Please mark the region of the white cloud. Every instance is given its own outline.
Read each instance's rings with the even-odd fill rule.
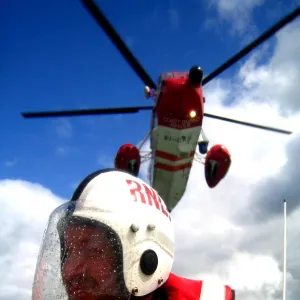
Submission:
[[[55,152],[57,153],[55,154],[62,155],[66,154],[67,149],[65,148],[67,147],[61,146],[57,148],[56,148]]]
[[[16,165],[18,160],[15,158],[11,160],[6,160],[4,163],[5,166],[8,167],[12,167]]]
[[[102,154],[100,155],[99,156],[97,160],[98,165],[99,164],[101,168],[112,168],[114,165],[114,158],[110,157],[112,156]]]
[[[298,100],[300,92],[300,86],[298,83],[300,76],[300,71],[299,69],[300,61],[298,53],[300,52],[300,42],[296,42],[300,40],[300,21],[295,22],[278,33],[277,38],[276,51],[267,65],[258,66],[254,57],[248,61],[240,71],[239,76],[248,94],[245,100],[252,99],[256,102],[264,101],[264,102],[278,105],[282,113],[288,114],[293,114],[294,111],[300,111],[300,104]]]
[[[49,215],[54,208],[57,207],[62,200],[40,185],[20,180],[2,180],[0,183],[0,201],[1,205],[0,216],[1,223],[0,236],[1,245],[0,246],[0,275],[1,279],[0,286],[0,299],[6,300],[13,299],[31,299],[31,287],[40,244],[47,222]]]
[[[286,136],[213,120],[205,119],[204,128],[212,143],[221,143],[227,146],[232,155],[232,165],[227,177],[213,191],[206,187],[202,166],[194,165],[186,194],[174,212],[174,218],[177,225],[177,258],[175,269],[188,275],[199,276],[205,274],[227,280],[229,284],[235,286],[242,299],[276,299],[281,290],[282,228],[282,201],[285,196],[288,200],[289,223],[288,242],[290,246],[288,253],[288,289],[291,299],[297,299],[300,272],[295,266],[299,266],[300,254],[295,250],[299,243],[294,238],[300,233],[300,210],[298,198],[300,189],[296,179],[300,177],[298,152],[300,148],[300,140],[297,134]],[[213,81],[205,90],[207,102],[206,108],[209,112],[267,125],[290,129],[296,132],[300,132],[300,115],[294,101],[298,96],[298,84],[294,77],[295,70],[300,64],[300,58],[296,55],[300,44],[295,42],[300,32],[298,27],[295,25],[288,28],[278,36],[274,54],[267,64],[258,66],[254,55],[241,69],[243,81],[238,77],[232,81]],[[284,81],[288,78],[293,79],[287,84],[275,85],[274,74],[280,74],[280,78]],[[196,275],[195,266],[196,260],[202,273]],[[222,104],[228,102],[229,98],[234,103],[226,108]],[[215,222],[221,215],[223,222]],[[215,230],[216,225],[222,233]],[[289,109],[289,115],[284,109]],[[251,69],[246,67],[252,64]],[[255,219],[254,223],[248,221]]]
[[[65,119],[61,119],[59,120],[55,120],[54,123],[56,124],[56,128],[55,129],[58,136],[58,137],[63,138],[68,138],[72,137],[73,133],[72,125],[71,125],[70,121],[69,121]]]
[[[175,8],[173,7],[168,9],[168,14],[170,25],[173,27],[171,28],[177,29],[179,25],[180,21],[180,18],[178,10]]]
[[[254,54],[241,68],[239,73],[230,80],[214,80],[203,89],[206,97],[206,112],[212,113],[247,121],[291,130],[296,133],[290,136],[279,134],[206,118],[203,125],[211,146],[217,143],[224,144],[232,154],[232,165],[226,178],[214,189],[209,189],[205,182],[203,166],[195,162],[192,169],[186,193],[172,214],[176,230],[176,259],[174,267],[175,272],[184,276],[200,279],[206,277],[226,282],[237,289],[237,300],[264,299],[274,300],[281,298],[282,258],[282,205],[284,196],[288,201],[288,259],[287,263],[288,277],[288,299],[298,299],[300,278],[300,255],[297,250],[300,244],[296,237],[300,235],[300,203],[298,199],[300,192],[298,181],[300,174],[299,165],[300,133],[300,111],[295,100],[299,96],[298,84],[294,75],[300,63],[299,50],[299,27],[295,23],[278,35],[273,55],[265,64],[261,64],[261,59],[268,52]],[[144,178],[147,173],[147,163],[141,169]],[[287,77],[291,80],[285,85]],[[144,149],[149,148],[149,142]],[[279,78],[283,80],[281,85]]]
[[[213,279],[224,284],[229,284],[240,289],[239,290],[238,299],[261,299],[261,295],[258,294],[257,291],[263,291],[263,299],[272,299],[282,281],[282,274],[276,261],[272,257],[261,255],[252,255],[248,253],[236,252],[228,262],[224,263],[217,267],[214,274],[206,274],[201,273],[196,276],[199,278]],[[220,274],[217,277],[216,274]]]
[[[260,6],[264,3],[264,0],[215,0],[211,1],[207,1],[208,6],[216,9],[220,18],[225,21],[231,24],[233,33],[243,34],[247,31],[249,34],[249,28],[251,28],[252,14],[254,9]]]

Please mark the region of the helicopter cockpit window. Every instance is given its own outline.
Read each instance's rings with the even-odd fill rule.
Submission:
[[[179,74],[178,72],[178,77],[180,77],[182,79],[187,78],[187,72],[180,72]]]
[[[188,73],[186,72],[167,72],[169,73],[165,73],[163,74],[164,78],[164,79],[173,78],[179,78],[183,79],[186,78]]]
[[[170,78],[174,78],[174,73],[172,72],[166,72],[168,73],[163,73],[161,77],[162,77],[163,80]]]

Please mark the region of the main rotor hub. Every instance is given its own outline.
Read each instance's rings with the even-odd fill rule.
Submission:
[[[189,71],[189,79],[190,83],[200,85],[202,81],[203,77],[203,72],[201,68],[202,67],[197,66],[193,66]]]

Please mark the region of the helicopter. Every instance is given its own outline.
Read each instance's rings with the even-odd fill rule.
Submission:
[[[214,71],[204,78],[202,68],[196,65],[191,67],[188,71],[177,71],[160,73],[157,86],[129,49],[101,10],[93,0],[80,0],[85,7],[108,36],[124,58],[144,83],[144,97],[153,100],[154,105],[150,106],[129,107],[40,112],[25,112],[21,114],[25,118],[33,118],[94,115],[131,114],[146,110],[153,112],[149,131],[138,147],[130,143],[122,145],[117,151],[114,162],[115,168],[125,170],[138,177],[141,163],[150,160],[148,172],[148,178],[150,184],[166,204],[169,213],[174,209],[185,193],[192,166],[194,161],[203,163],[206,182],[210,188],[214,188],[227,174],[231,164],[231,156],[228,149],[219,143],[208,149],[209,141],[205,135],[202,125],[203,118],[207,117],[283,134],[292,134],[290,131],[228,118],[221,116],[205,113],[204,106],[206,100],[203,93],[203,86],[215,78],[273,35],[279,30],[299,16],[300,9],[298,8],[282,19]],[[150,151],[143,153],[142,147],[149,137],[150,141]],[[142,187],[137,185],[134,190],[138,193],[145,193]]]

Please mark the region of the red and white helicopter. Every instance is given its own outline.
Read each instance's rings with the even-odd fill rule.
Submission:
[[[285,134],[290,134],[292,132],[275,128],[236,120],[205,113],[204,108],[205,99],[202,87],[274,34],[280,29],[293,20],[299,15],[299,8],[281,20],[258,38],[227,61],[204,79],[203,72],[199,66],[191,67],[188,72],[168,72],[160,74],[157,86],[136,59],[102,12],[92,0],[82,0],[82,2],[118,49],[122,55],[145,84],[145,97],[154,99],[154,106],[131,107],[98,109],[91,109],[51,112],[36,112],[22,113],[23,117],[28,118],[93,115],[137,113],[142,110],[152,110],[152,117],[150,130],[141,144],[137,147],[132,144],[123,144],[117,152],[114,163],[116,168],[126,170],[138,177],[141,163],[150,159],[149,179],[151,185],[165,201],[170,213],[185,193],[192,165],[195,160],[204,164],[206,182],[210,188],[214,187],[224,178],[228,171],[231,163],[231,157],[227,148],[219,144],[208,149],[209,142],[203,131],[202,124],[203,116]],[[143,155],[141,151],[143,145],[149,137],[151,151]],[[199,148],[199,154],[195,151]]]

